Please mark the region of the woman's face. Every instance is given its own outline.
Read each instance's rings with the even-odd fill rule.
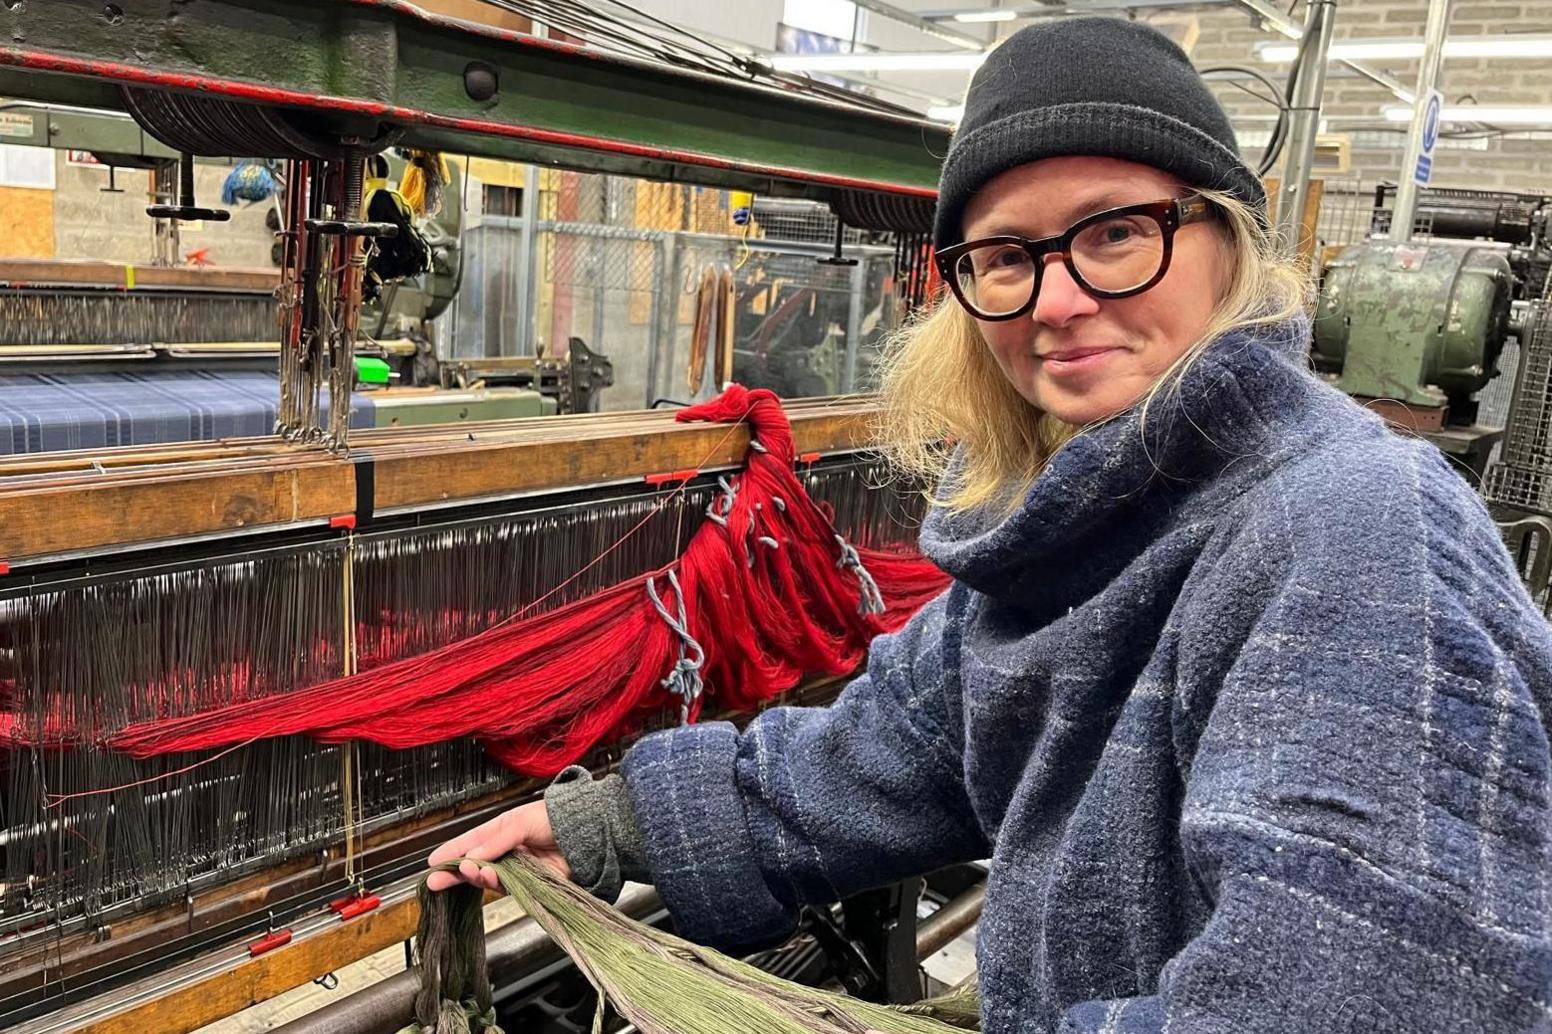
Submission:
[[[1095,299],[1078,286],[1059,256],[1047,256],[1034,309],[1026,315],[1006,321],[976,321],[1004,375],[1027,401],[1068,424],[1083,425],[1111,416],[1138,400],[1202,334],[1224,285],[1229,250],[1216,220],[1186,224],[1175,232],[1172,259],[1166,275],[1150,290],[1124,299]],[[1084,216],[1108,209],[1187,195],[1189,191],[1170,175],[1150,167],[1117,159],[1081,156],[1044,159],[1003,172],[979,190],[966,209],[963,224],[965,241],[1006,233],[1035,239],[1059,234]]]

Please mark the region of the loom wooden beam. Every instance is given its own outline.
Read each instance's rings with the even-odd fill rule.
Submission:
[[[132,1005],[112,1015],[74,1028],[80,1034],[144,1034],[151,1031],[182,1034],[226,1017],[340,968],[345,962],[360,959],[413,936],[418,919],[418,907],[413,895],[349,921],[340,922],[271,952],[241,962],[215,979],[199,980],[165,994],[139,998],[135,990],[150,991],[181,975],[178,968],[152,978],[145,989],[125,988],[125,997],[137,998]]]
[[[317,913],[281,923],[301,931],[291,943],[251,959],[244,947],[257,936],[250,934],[185,963],[10,1029],[17,1034],[31,1034],[36,1029],[69,1029],[86,1034],[184,1034],[246,1009],[410,938],[419,920],[412,879],[379,889],[386,901],[377,909],[351,921],[317,920]],[[430,848],[519,802],[538,799],[543,781],[521,781],[439,812],[381,830],[366,839],[361,863],[368,868],[398,857],[423,858]],[[97,965],[110,965],[155,948],[142,942],[172,939],[177,907],[116,925],[111,941],[93,945],[84,940],[25,973],[0,977],[0,990],[14,991],[31,980],[90,979],[92,967],[84,964],[95,953]],[[309,879],[310,862],[297,860],[213,890],[196,921],[212,925],[238,911],[258,915],[272,899],[290,892],[295,881]],[[847,679],[823,675],[760,707],[813,706],[833,702]],[[596,774],[611,769],[620,757],[622,744],[600,748],[585,761]],[[343,861],[338,851],[313,878],[325,886],[341,876]],[[722,711],[710,717],[744,726],[753,714]],[[327,1019],[300,1025],[312,1029],[333,1030]],[[114,941],[122,939],[127,952],[112,951]],[[492,891],[486,902],[501,897]]]
[[[2,259],[0,263],[0,284],[12,287],[86,287],[118,290],[177,289],[271,293],[280,285],[278,271],[259,269],[205,269],[124,264],[89,260],[77,261],[26,259]]]
[[[676,424],[667,413],[633,413],[459,425],[414,433],[397,430],[365,434],[347,458],[267,439],[26,458],[0,465],[0,561],[14,568],[29,562],[234,533],[323,525],[357,511],[358,463],[372,464],[374,514],[635,481],[648,475],[701,467],[716,468],[740,464],[748,448],[747,430],[726,425]],[[799,454],[856,451],[866,443],[869,404],[794,405],[790,412]]]
[[[108,968],[127,966],[186,940],[217,937],[238,948],[257,939],[251,922],[274,908],[287,919],[276,925],[289,926],[288,904],[300,897],[341,894],[347,884],[344,845],[336,844],[320,852],[284,862],[195,892],[191,903],[177,902],[110,920],[103,926],[60,934],[28,948],[0,956],[0,1000],[40,992],[61,981],[76,983],[91,981]],[[513,805],[536,799],[543,781],[525,779],[474,799],[369,834],[360,841],[359,865],[364,869],[422,857],[436,845]],[[235,924],[242,932],[221,933]]]

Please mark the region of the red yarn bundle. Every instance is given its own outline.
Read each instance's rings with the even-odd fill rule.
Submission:
[[[598,744],[624,733],[679,695],[686,721],[700,713],[703,683],[722,705],[744,709],[792,688],[806,675],[849,673],[861,662],[872,636],[898,627],[948,583],[945,574],[917,555],[850,547],[837,535],[827,515],[808,497],[794,471],[794,445],[790,426],[774,393],[733,386],[718,398],[678,413],[680,421],[750,422],[753,444],[743,472],[723,480],[723,488],[679,561],[665,570],[621,584],[551,612],[509,622],[432,652],[302,690],[254,700],[200,714],[129,726],[106,745],[139,757],[228,746],[260,738],[301,734],[327,742],[361,739],[399,749],[473,735],[506,766],[529,775],[551,776]]]

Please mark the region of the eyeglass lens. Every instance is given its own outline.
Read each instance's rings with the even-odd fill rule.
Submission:
[[[1084,227],[1071,242],[1071,259],[1082,285],[1101,292],[1126,292],[1148,283],[1159,271],[1165,256],[1164,233],[1158,221],[1151,215],[1134,213],[1110,218]],[[1015,312],[1031,301],[1037,289],[1037,265],[1022,245],[994,243],[966,252],[957,258],[954,271],[964,296],[974,309],[990,317]]]

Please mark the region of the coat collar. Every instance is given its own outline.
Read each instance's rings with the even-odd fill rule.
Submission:
[[[1073,606],[1096,593],[1147,547],[1180,521],[1210,520],[1229,501],[1320,438],[1335,434],[1383,433],[1383,423],[1310,373],[1305,357],[1308,323],[1300,317],[1285,323],[1230,332],[1207,346],[1188,366],[1174,388],[1162,391],[1145,411],[1139,405],[1079,435],[1057,452],[1016,510],[953,515],[935,509],[924,522],[921,540],[923,551],[949,574],[980,592],[1041,612]]]

